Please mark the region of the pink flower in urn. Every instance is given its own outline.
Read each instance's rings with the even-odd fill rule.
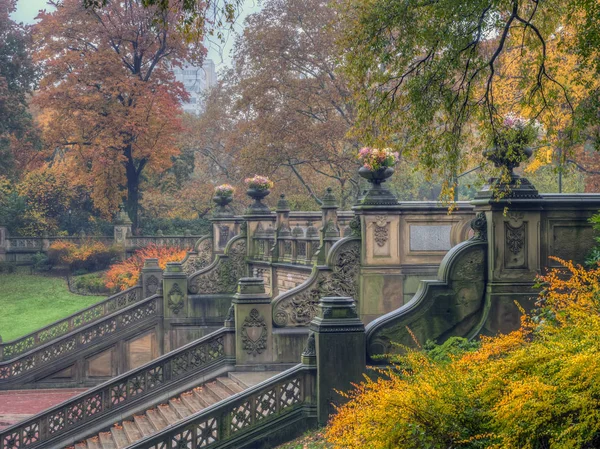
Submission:
[[[399,158],[398,152],[394,152],[389,148],[377,149],[375,148],[365,147],[358,151],[357,157],[364,168],[373,171],[388,167],[393,167],[398,162]]]

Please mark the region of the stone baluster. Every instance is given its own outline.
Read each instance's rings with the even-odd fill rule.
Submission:
[[[325,297],[320,300],[316,317],[311,322],[309,326],[310,332],[305,350],[302,355],[302,362],[306,364],[317,364],[317,379],[316,383],[318,420],[321,425],[326,424],[330,415],[335,412],[334,406],[342,403],[346,400],[337,392],[351,390],[353,383],[362,382],[366,367],[366,346],[364,325],[358,317],[355,301],[349,297]]]
[[[163,272],[159,265],[158,259],[154,258],[149,258],[144,260],[144,265],[141,271],[140,281],[142,288],[142,297],[145,298],[152,296],[158,292],[163,278]]]
[[[317,259],[319,264],[324,264],[329,250],[340,237],[340,232],[338,222],[337,209],[339,208],[335,197],[332,192],[332,188],[328,187],[324,196],[323,196],[321,209],[322,211],[322,226],[320,234],[320,249]]]
[[[265,293],[264,281],[260,278],[240,278],[238,285],[238,290],[232,301],[234,308],[234,320],[236,332],[236,365],[239,366],[269,363],[273,361],[272,324],[271,300],[269,295]]]

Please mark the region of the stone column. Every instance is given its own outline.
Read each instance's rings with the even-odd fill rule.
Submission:
[[[122,259],[125,259],[127,254],[127,238],[132,235],[132,222],[128,214],[125,210],[125,206],[121,205],[118,213],[115,220],[113,233],[114,243],[115,244],[123,247]]]
[[[543,241],[541,233],[543,201],[537,190],[527,179],[513,175],[508,195],[498,200],[494,196],[494,190],[499,191],[504,187],[496,179],[492,179],[476,196],[474,202],[478,217],[486,221],[485,228],[488,244],[486,307],[489,311],[481,332],[490,336],[500,332],[509,332],[519,327],[521,313],[515,302],[527,310],[534,306],[535,291],[533,289],[536,275],[541,272],[542,262]]]
[[[159,266],[158,259],[154,258],[149,258],[144,260],[144,265],[141,271],[140,279],[142,287],[142,298],[150,297],[158,292],[163,276],[163,271]]]
[[[334,405],[338,405],[344,402],[344,398],[336,391],[347,391],[353,388],[351,384],[361,382],[366,369],[366,346],[364,325],[358,317],[355,301],[349,297],[325,297],[320,299],[317,315],[309,325],[310,332],[306,348],[302,356],[303,363],[310,364],[316,362],[317,368],[317,379],[316,383],[318,420],[321,425],[325,425],[329,417],[334,411]]]
[[[0,262],[6,261],[6,254],[8,250],[8,231],[6,227],[2,226],[0,226]]]
[[[236,365],[254,365],[268,363],[273,361],[272,336],[272,318],[270,296],[265,294],[264,281],[259,278],[241,278],[238,284],[238,290],[232,301],[234,308],[234,317],[236,332]]]
[[[380,187],[374,191],[378,195],[369,195],[368,191],[359,204],[353,207],[358,223],[350,224],[361,238],[361,271],[360,294],[358,300],[360,317],[366,325],[374,319],[403,305],[403,279],[398,274],[402,262],[401,257],[400,243],[401,225],[401,207],[391,192]]]

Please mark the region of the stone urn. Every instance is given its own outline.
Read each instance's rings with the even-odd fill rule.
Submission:
[[[371,185],[370,189],[366,191],[359,201],[360,204],[365,205],[393,205],[397,204],[397,199],[388,189],[382,186],[383,183],[394,174],[395,170],[391,167],[383,167],[377,170],[370,170],[364,166],[359,168],[358,173],[361,177],[367,180]]]
[[[533,149],[529,147],[525,147],[521,149],[511,151],[505,146],[497,146],[483,151],[483,156],[491,162],[498,168],[504,167],[512,174],[513,170],[531,157],[533,153]]]
[[[213,202],[218,206],[214,213],[214,216],[219,217],[228,216],[232,216],[233,213],[229,205],[233,200],[233,195],[220,195],[216,194],[213,197]]]
[[[495,165],[496,168],[504,168],[508,174],[508,178],[504,175],[499,178],[491,178],[475,196],[475,200],[492,198],[501,199],[533,199],[540,198],[538,191],[529,180],[514,173],[514,169],[518,167],[523,162],[527,161],[533,155],[533,149],[529,147],[525,147],[518,149],[509,150],[508,146],[498,145],[483,152],[483,156]]]
[[[246,192],[248,196],[255,201],[248,207],[247,214],[270,214],[270,208],[261,201],[272,192],[268,189],[249,188]]]

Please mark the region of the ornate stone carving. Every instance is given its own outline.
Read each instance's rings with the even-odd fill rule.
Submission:
[[[505,223],[506,229],[506,246],[512,253],[516,255],[520,253],[524,247],[525,239],[525,227],[523,224],[518,227],[512,227],[509,223]]]
[[[349,229],[350,227],[352,237],[356,237],[360,238],[361,234],[360,221],[360,217],[356,214],[353,219],[348,224]]]
[[[149,295],[154,295],[157,291],[159,287],[159,281],[157,277],[153,275],[149,276],[146,282],[146,291],[147,291]]]
[[[303,351],[302,356],[309,357],[315,357],[316,355],[316,351],[315,336],[313,331],[310,331],[307,340],[306,345]]]
[[[178,314],[182,310],[184,306],[184,295],[181,289],[177,283],[175,283],[170,290],[168,296],[168,307],[174,314]]]
[[[225,258],[221,259],[218,265],[208,272],[197,275],[190,280],[189,287],[190,292],[195,294],[199,293],[204,294],[234,293],[239,279],[245,276],[246,264],[245,260],[246,254],[246,239],[238,239],[230,248]]]
[[[522,212],[510,211],[507,215],[509,219],[511,222],[515,222],[515,224],[522,220],[524,217],[524,213]]]
[[[233,304],[229,308],[225,321],[232,322],[236,321],[235,320],[235,312]]]
[[[241,335],[242,345],[247,354],[255,356],[261,354],[267,347],[267,338],[268,336],[267,325],[264,318],[259,313],[257,309],[252,309],[248,317],[245,318],[242,326]]]
[[[358,294],[358,275],[360,259],[360,246],[358,241],[351,241],[342,247],[335,258],[331,271],[322,270],[318,272],[315,279],[302,290],[284,299],[277,304],[273,318],[276,325],[281,327],[290,326],[307,326],[316,315],[318,303],[321,297],[330,296],[348,296],[356,298]]]
[[[208,266],[212,261],[213,256],[212,249],[212,239],[208,238],[210,239],[205,239],[199,244],[195,255],[194,253],[190,253],[183,263],[183,269],[186,274],[190,275]]]
[[[225,225],[221,225],[219,228],[219,248],[221,248],[225,247],[230,237],[230,231],[229,227]]]
[[[484,212],[479,212],[476,217],[472,220],[470,225],[474,232],[473,240],[478,240],[487,241],[487,220]]]
[[[387,216],[376,216],[376,220],[374,223],[374,239],[379,247],[383,247],[389,239],[389,225],[388,221]]]

